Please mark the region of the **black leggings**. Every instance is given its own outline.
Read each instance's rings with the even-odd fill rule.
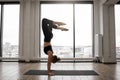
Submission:
[[[57,26],[53,24],[55,23],[51,20],[44,18],[42,21],[42,28],[44,36],[44,41],[46,42],[50,42],[53,36],[52,29],[53,28],[57,28]]]
[[[46,52],[51,51],[53,54],[52,46],[50,45],[45,47],[44,46],[44,50],[45,54],[49,54]]]

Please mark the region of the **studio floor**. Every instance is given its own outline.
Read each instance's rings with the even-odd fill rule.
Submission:
[[[73,75],[56,75],[52,76],[44,75],[24,75],[25,71],[26,73],[27,71],[32,69],[33,70],[47,70],[47,66],[46,68],[47,63],[44,62],[40,63],[41,62],[35,63],[27,63],[11,62],[0,62],[0,80],[120,80],[120,62],[117,62],[117,64],[105,64],[99,63],[87,62],[71,63],[60,63],[52,64],[52,69],[55,70],[93,70],[99,74],[100,75],[75,75],[77,76]]]

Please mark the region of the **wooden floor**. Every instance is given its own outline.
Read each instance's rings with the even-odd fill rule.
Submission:
[[[27,63],[11,62],[0,62],[0,80],[120,80],[120,62],[119,62],[116,64],[104,64],[88,62],[74,63],[60,63],[52,64],[52,69],[57,70],[93,70],[95,71],[100,75],[96,76],[91,75],[93,76],[60,76],[62,75],[58,76],[58,75],[53,76],[41,75],[43,76],[37,75],[24,75],[24,73],[31,69],[40,70],[46,70],[46,63]]]

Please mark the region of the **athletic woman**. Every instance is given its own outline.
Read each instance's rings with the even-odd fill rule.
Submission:
[[[56,55],[53,55],[54,52],[53,52],[51,44],[51,40],[53,36],[52,30],[53,28],[56,29],[60,29],[62,31],[69,31],[67,30],[69,29],[65,28],[59,26],[66,25],[65,23],[51,20],[46,18],[43,18],[42,21],[42,28],[44,36],[44,51],[46,55],[47,53],[48,57],[47,67],[48,71],[48,75],[53,75],[53,73],[51,71],[51,63],[57,63],[55,62],[60,61],[60,57],[59,59]]]

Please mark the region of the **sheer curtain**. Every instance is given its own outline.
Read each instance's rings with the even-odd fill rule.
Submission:
[[[20,41],[19,45],[20,43],[19,48],[19,52],[20,60],[30,61],[31,60],[35,60],[39,58],[39,3],[40,5],[39,0],[21,0],[20,3],[20,39],[19,43]]]

